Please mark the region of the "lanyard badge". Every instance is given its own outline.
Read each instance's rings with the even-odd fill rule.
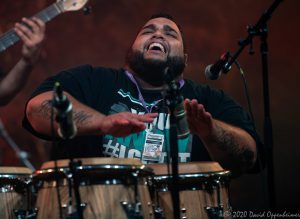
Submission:
[[[164,135],[160,134],[155,134],[150,132],[146,132],[146,137],[144,147],[143,155],[142,160],[147,161],[159,161],[162,154],[163,145],[164,141]]]

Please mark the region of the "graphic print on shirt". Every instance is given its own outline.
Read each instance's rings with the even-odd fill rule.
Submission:
[[[163,113],[159,113],[157,118],[152,123],[146,124],[146,129],[141,132],[132,134],[125,137],[114,137],[110,135],[105,135],[103,139],[103,156],[123,158],[137,158],[141,159],[143,163],[166,163],[167,153],[166,147],[169,143],[169,133],[170,129],[169,120],[170,119],[169,114]],[[113,104],[110,108],[109,114],[113,114],[123,112],[129,112],[137,114],[145,114],[145,110],[142,103],[129,92],[124,92],[121,88],[118,92],[118,102]],[[179,162],[190,162],[192,143],[192,136],[190,135],[189,137],[178,140],[179,152]],[[145,103],[147,107],[152,107],[150,106],[156,103]]]

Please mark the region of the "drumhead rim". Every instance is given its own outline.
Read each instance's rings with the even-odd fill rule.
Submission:
[[[191,173],[178,174],[178,177],[182,179],[183,178],[208,178],[225,177],[230,177],[231,173],[230,171],[215,171],[215,172]],[[172,175],[164,174],[159,174],[161,175],[156,175],[152,177],[156,180],[167,180],[171,179]]]
[[[100,170],[98,171],[104,170],[119,171],[123,170],[132,171],[141,171],[146,174],[147,172],[149,175],[153,174],[153,173],[152,169],[144,165],[139,165],[111,164],[99,164],[91,165],[93,164],[89,165],[81,165],[76,168],[77,171],[93,171]],[[34,171],[33,176],[38,176],[44,174],[50,174],[55,172],[57,170],[54,168],[45,168],[47,169],[42,169]],[[67,167],[58,167],[57,169],[59,173],[68,173],[70,170],[70,168],[66,166]]]

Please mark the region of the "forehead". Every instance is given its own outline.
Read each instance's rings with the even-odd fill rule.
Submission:
[[[168,26],[169,27],[170,27],[176,31],[176,32],[180,34],[180,31],[176,23],[169,19],[165,18],[153,18],[155,19],[151,19],[143,26],[142,30],[145,26],[146,27],[150,25],[154,25],[157,28],[162,29]]]

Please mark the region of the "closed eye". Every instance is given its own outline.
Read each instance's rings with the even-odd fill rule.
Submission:
[[[178,35],[171,32],[167,32],[166,35],[176,39],[179,38],[176,36]]]
[[[141,33],[142,35],[146,34],[150,34],[154,32],[153,30],[146,30]]]

